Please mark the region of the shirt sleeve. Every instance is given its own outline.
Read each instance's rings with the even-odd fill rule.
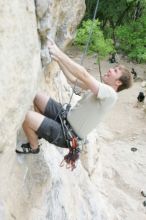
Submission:
[[[103,83],[97,82],[99,83],[98,87],[99,85],[99,89],[98,93],[97,98],[102,99],[106,99],[107,98],[112,99],[116,101],[117,99],[117,94],[114,89],[110,86],[107,85]]]

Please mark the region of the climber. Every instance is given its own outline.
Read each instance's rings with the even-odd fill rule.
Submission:
[[[116,54],[114,52],[111,57],[110,59],[109,57],[109,62],[112,63],[117,63],[116,59],[115,55],[116,57]]]
[[[136,79],[137,78],[137,74],[135,70],[134,69],[133,67],[131,71],[131,72],[133,75],[133,79]]]
[[[88,134],[94,129],[101,120],[105,114],[110,111],[117,99],[117,92],[119,92],[130,87],[132,84],[132,76],[130,72],[122,65],[118,65],[113,68],[111,68],[106,72],[102,78],[103,83],[97,81],[94,77],[90,75],[84,67],[78,64],[68,57],[65,53],[60,50],[53,40],[49,39],[48,46],[49,52],[53,60],[57,62],[67,79],[72,83],[76,84],[80,87],[86,91],[81,99],[77,103],[74,107],[69,107],[67,111],[63,109],[66,109],[62,105],[43,93],[39,93],[35,95],[34,102],[34,107],[37,112],[29,111],[26,115],[25,119],[23,123],[23,128],[26,135],[29,143],[21,145],[15,152],[24,154],[31,153],[38,153],[40,149],[39,144],[38,138],[43,138],[47,140],[47,141],[60,147],[66,148],[70,147],[71,151],[65,157],[65,161],[74,167],[74,163],[78,157],[79,149],[74,152],[74,150],[78,145],[78,141],[85,139]],[[68,136],[70,131],[72,140],[71,138],[72,143],[68,146],[66,135]],[[62,125],[62,121],[64,120],[64,111],[66,115],[65,125]],[[64,132],[68,132],[67,134],[64,134]]]
[[[140,91],[137,97],[138,102],[144,102],[145,97],[144,92],[141,91],[141,93]]]

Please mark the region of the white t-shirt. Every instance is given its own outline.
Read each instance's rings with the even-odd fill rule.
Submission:
[[[98,94],[97,96],[92,93],[91,91],[87,91],[83,96],[77,103],[69,112],[67,116],[67,119],[73,129],[79,137],[84,139],[97,125],[101,120],[105,114],[105,113],[109,111],[115,103],[117,99],[117,94],[113,88],[105,84],[101,83],[97,81],[99,89]]]

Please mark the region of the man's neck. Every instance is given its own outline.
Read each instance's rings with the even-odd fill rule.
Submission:
[[[117,92],[118,86],[113,86],[108,84],[103,81],[103,83],[113,88],[113,91],[114,89],[116,93]]]

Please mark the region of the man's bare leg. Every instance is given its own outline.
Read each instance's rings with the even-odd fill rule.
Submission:
[[[35,111],[36,111],[42,114],[45,112],[46,107],[49,100],[50,96],[49,97],[46,93],[42,92],[38,92],[40,93],[37,93],[34,99],[34,107]]]
[[[42,115],[36,112],[30,111],[26,114],[26,115],[25,119],[23,123],[23,128],[26,135],[31,146],[33,150],[37,149],[39,144],[38,141],[38,137],[36,133],[36,132],[40,126],[45,117]]]

